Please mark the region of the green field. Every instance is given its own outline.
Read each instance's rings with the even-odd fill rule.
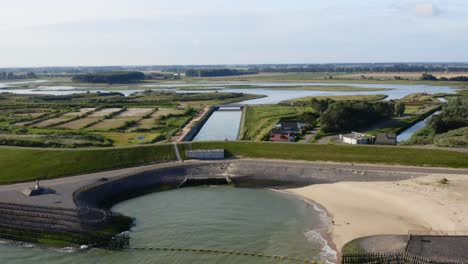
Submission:
[[[373,146],[333,145],[300,144],[294,143],[245,142],[194,142],[190,144],[193,149],[208,149],[221,148],[226,150],[228,154],[238,157],[254,158],[273,159],[316,161],[327,161],[365,163],[394,164],[403,165],[426,166],[462,168],[468,168],[468,154],[442,150],[418,149],[395,147]],[[189,144],[180,145],[182,152]]]
[[[313,109],[310,107],[292,106],[276,105],[263,105],[261,106],[247,106],[244,111],[246,111],[245,116],[244,122],[240,134],[240,138],[246,140],[261,140],[268,136],[269,132],[274,128],[275,124],[279,122],[283,118],[293,118],[306,111],[313,112]]]

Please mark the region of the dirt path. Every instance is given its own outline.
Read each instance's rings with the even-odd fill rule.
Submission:
[[[179,142],[183,140],[187,134],[191,131],[192,127],[196,124],[207,114],[210,109],[211,108],[207,106],[194,118],[183,128],[182,132],[178,138],[177,136],[176,142]]]

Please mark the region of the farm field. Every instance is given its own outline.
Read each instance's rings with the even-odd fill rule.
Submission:
[[[182,114],[186,111],[182,109],[166,108],[159,108],[147,118],[144,118],[139,121],[135,124],[130,127],[129,129],[130,131],[137,130],[148,130],[160,127],[161,125],[160,119],[164,116],[169,116],[180,115]]]
[[[67,95],[42,95],[0,94],[0,127],[0,145],[55,147],[95,147],[122,146],[170,141],[181,132],[183,128],[197,113],[200,109],[213,104],[221,104],[262,97],[241,93],[178,93],[162,91],[146,91],[128,96],[117,93],[90,93]]]
[[[109,130],[123,128],[129,126],[130,123],[135,122],[140,118],[136,117],[114,117],[109,119],[105,119],[88,128],[90,130]]]
[[[56,126],[56,128],[62,128],[75,130],[84,128],[96,123],[100,122],[103,119],[99,117],[84,117],[86,118],[82,118],[69,122]]]
[[[161,140],[161,134],[154,132],[92,132],[95,134],[100,135],[104,137],[113,141],[114,146],[124,146],[154,143]]]

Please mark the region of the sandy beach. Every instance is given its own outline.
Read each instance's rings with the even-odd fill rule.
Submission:
[[[347,242],[360,237],[383,234],[408,234],[409,230],[468,231],[468,175],[431,174],[420,178],[393,182],[344,182],[329,184],[322,184],[286,190],[291,193],[312,201],[325,208],[334,223],[330,228],[331,238],[339,251]],[[443,178],[448,179],[448,183],[441,183]]]

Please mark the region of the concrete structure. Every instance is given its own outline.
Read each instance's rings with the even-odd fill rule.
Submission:
[[[346,135],[340,134],[339,138],[342,143],[349,144],[357,145],[358,144],[371,144],[372,142],[373,137],[366,134],[354,132],[350,133],[352,134],[344,134]]]
[[[375,144],[382,145],[396,145],[397,143],[397,135],[393,133],[378,133],[375,142]]]
[[[224,159],[225,157],[225,153],[224,149],[208,149],[206,150],[187,150],[186,152],[186,156],[191,159],[208,160],[215,160]]]

